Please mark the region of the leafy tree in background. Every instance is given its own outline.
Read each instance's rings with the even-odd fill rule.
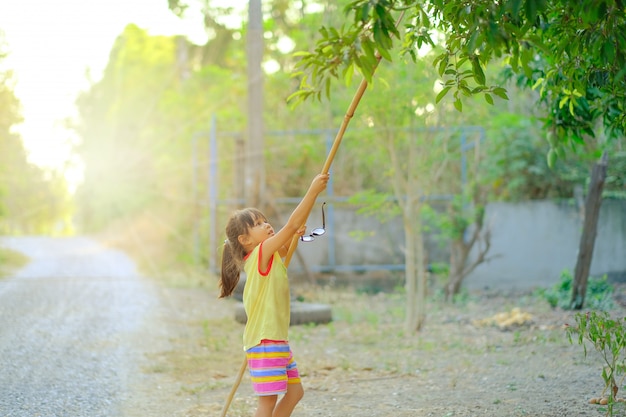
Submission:
[[[1,71],[0,76],[0,233],[5,234],[41,233],[50,234],[62,234],[71,232],[71,211],[70,200],[64,179],[57,173],[51,172],[29,163],[27,152],[19,135],[13,129],[23,121],[20,104],[13,90],[13,79],[11,71]],[[4,43],[0,37],[0,63],[6,55],[3,51]]]
[[[443,88],[437,98],[438,102],[451,93],[457,110],[463,110],[463,96],[481,95],[492,105],[494,95],[507,98],[506,90],[499,85],[488,83],[485,71],[486,64],[501,59],[508,65],[509,71],[526,79],[526,86],[537,89],[548,110],[544,116],[544,125],[548,130],[548,164],[551,168],[568,141],[576,150],[576,145],[592,144],[605,153],[601,165],[606,168],[607,142],[622,140],[626,129],[626,65],[626,14],[621,0],[571,2],[566,0],[547,2],[543,0],[510,0],[497,3],[492,2],[455,0],[355,0],[345,8],[350,20],[348,26],[321,28],[321,37],[313,52],[302,53],[301,89],[291,97],[299,100],[330,93],[331,80],[341,76],[349,82],[356,67],[369,82],[380,58],[391,60],[394,46],[401,42],[404,53],[416,60],[420,48],[437,46],[440,42],[445,50],[432,61],[439,71]],[[597,196],[597,203],[588,198],[587,217],[581,240],[573,298],[578,308],[582,308],[589,264],[591,256],[604,177],[591,182],[589,196]],[[606,169],[597,171],[601,177]]]
[[[80,115],[76,127],[83,140],[79,153],[88,161],[85,182],[78,193],[81,215],[87,230],[98,230],[116,220],[148,225],[141,233],[143,242],[156,229],[163,230],[162,243],[167,248],[163,253],[179,262],[191,259],[190,237],[196,216],[206,208],[194,204],[191,187],[193,174],[192,139],[209,128],[212,115],[216,115],[218,131],[220,199],[232,198],[239,163],[237,147],[246,125],[245,21],[234,28],[225,14],[234,13],[213,8],[210,1],[187,0],[205,6],[205,13],[210,14],[207,45],[197,46],[177,37],[154,37],[131,25],[121,34],[112,51],[104,77],[80,97],[78,103]],[[327,103],[308,101],[307,106],[289,107],[286,98],[299,88],[299,80],[288,75],[300,60],[290,52],[306,49],[314,42],[316,28],[323,25],[340,26],[344,19],[338,12],[347,1],[291,2],[275,0],[264,4],[264,30],[272,35],[265,38],[265,102],[264,115],[268,132],[264,152],[268,168],[267,181],[275,196],[298,196],[306,186],[312,172],[319,170],[325,157],[324,137],[320,134],[296,134],[296,130],[314,127],[336,130],[355,91],[341,82],[333,86],[333,100]],[[373,87],[375,91],[364,100],[344,141],[333,167],[334,188],[337,195],[349,195],[364,189],[371,189],[380,194],[391,194],[389,159],[384,157],[385,145],[374,129],[365,134],[371,121],[379,128],[386,123],[403,124],[407,121],[380,111],[402,103],[398,111],[406,115],[437,100],[431,88],[440,74],[427,62],[443,52],[435,48],[420,67],[382,64]],[[493,132],[496,144],[489,150],[504,153],[484,162],[491,174],[489,183],[495,195],[503,199],[523,198],[530,189],[536,196],[568,193],[567,188],[583,177],[564,172],[575,180],[561,180],[560,168],[565,161],[557,161],[551,178],[542,179],[535,172],[548,172],[545,154],[548,144],[540,135],[540,124],[526,119],[523,112],[508,105],[490,107],[486,101],[465,107],[462,113],[455,111],[455,101],[442,98],[435,110],[438,125],[484,125]],[[199,194],[206,195],[207,142],[204,136],[195,151],[199,161]],[[494,76],[499,62],[484,67],[485,83],[500,84]],[[524,142],[528,136],[508,127],[508,122],[537,133],[532,143]],[[215,31],[222,31],[230,40],[217,42]],[[405,79],[402,89],[408,97],[399,97],[395,87]],[[530,109],[537,107],[532,97],[524,99]],[[498,183],[498,175],[507,175],[507,181]],[[518,176],[528,180],[512,184]],[[510,169],[512,160],[518,164],[515,170]],[[416,94],[416,103],[411,102],[410,94]],[[173,8],[184,3],[171,1]],[[272,131],[284,131],[277,136]],[[520,83],[529,83],[520,77]]]
[[[173,38],[149,37],[145,32],[130,24],[116,41],[102,79],[77,99],[80,119],[75,127],[82,141],[77,150],[85,164],[84,181],[76,193],[80,206],[81,226],[87,231],[99,230],[103,224],[120,217],[124,211],[132,211],[143,205],[154,193],[156,148],[165,147],[167,143],[154,137],[155,121],[162,116],[159,105],[165,93],[177,79]]]
[[[186,237],[197,224],[207,194],[206,175],[210,158],[207,138],[213,114],[225,126],[232,130],[242,125],[242,99],[245,95],[245,83],[241,83],[242,75],[219,65],[201,65],[189,51],[192,46],[188,41],[177,37],[151,36],[135,25],[128,25],[115,42],[102,78],[96,82],[76,100],[80,116],[73,126],[82,140],[76,151],[85,163],[84,181],[77,191],[78,216],[82,230],[93,232],[116,229],[129,234],[130,250],[137,250],[132,242],[133,236],[141,235],[144,247],[141,253],[144,266],[153,267],[156,260],[179,266],[192,262],[192,242]],[[220,178],[231,178],[235,142],[226,138],[221,155],[226,157],[220,161]],[[147,253],[153,249],[158,253]]]
[[[359,69],[367,79],[371,80],[376,51],[385,59],[391,60],[393,46],[401,42],[404,52],[416,60],[419,48],[441,44],[444,50],[432,61],[439,71],[444,87],[438,99],[451,94],[458,109],[462,109],[462,100],[464,96],[481,95],[491,104],[495,95],[506,97],[506,90],[497,85],[488,84],[485,72],[486,64],[495,60],[505,60],[512,72],[525,75],[529,84],[538,90],[549,111],[544,122],[552,133],[550,143],[555,153],[566,140],[582,144],[586,137],[596,137],[596,123],[601,121],[606,138],[622,138],[626,129],[625,103],[626,85],[626,14],[621,0],[585,0],[581,1],[509,0],[496,3],[477,0],[468,1],[462,0],[356,0],[347,5],[348,25],[340,30],[332,27],[324,29],[314,51],[303,55],[301,67],[308,72],[303,73],[300,96],[320,95],[328,86],[331,79],[341,75],[348,76],[353,68]],[[401,12],[403,17],[400,28],[396,27],[396,19]]]

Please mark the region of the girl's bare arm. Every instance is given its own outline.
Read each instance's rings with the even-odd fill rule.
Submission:
[[[263,246],[263,252],[261,262],[261,267],[265,268],[273,254],[278,250],[280,254],[283,247],[289,248],[290,242],[295,233],[304,233],[302,227],[305,223],[309,214],[310,213],[318,195],[325,189],[329,179],[329,174],[318,174],[313,180],[307,192],[301,201],[291,214],[286,224],[273,236],[264,241]]]

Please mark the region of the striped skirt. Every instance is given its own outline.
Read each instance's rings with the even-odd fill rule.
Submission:
[[[287,390],[287,384],[299,383],[301,382],[297,366],[290,348],[287,342],[263,340],[260,344],[250,349],[246,353],[247,359],[254,391],[258,395],[262,396],[284,394]]]

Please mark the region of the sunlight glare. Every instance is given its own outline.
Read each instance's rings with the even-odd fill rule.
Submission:
[[[21,102],[24,122],[15,129],[22,137],[32,163],[64,172],[71,188],[82,178],[81,165],[72,154],[72,145],[77,139],[65,127],[65,120],[76,116],[75,100],[79,92],[89,87],[86,72],[90,70],[91,78],[97,81],[106,65],[112,45],[117,37],[129,23],[133,23],[155,35],[169,35],[182,34],[195,43],[204,43],[206,39],[201,17],[192,13],[183,21],[168,10],[166,1],[144,0],[61,0],[53,1],[31,0],[5,1],[0,3],[0,29],[4,31],[9,53],[2,68],[14,70],[15,93]]]

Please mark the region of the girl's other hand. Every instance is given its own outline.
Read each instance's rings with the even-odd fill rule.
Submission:
[[[305,234],[306,230],[306,225],[304,225],[298,229],[296,233],[299,236],[303,236]]]

